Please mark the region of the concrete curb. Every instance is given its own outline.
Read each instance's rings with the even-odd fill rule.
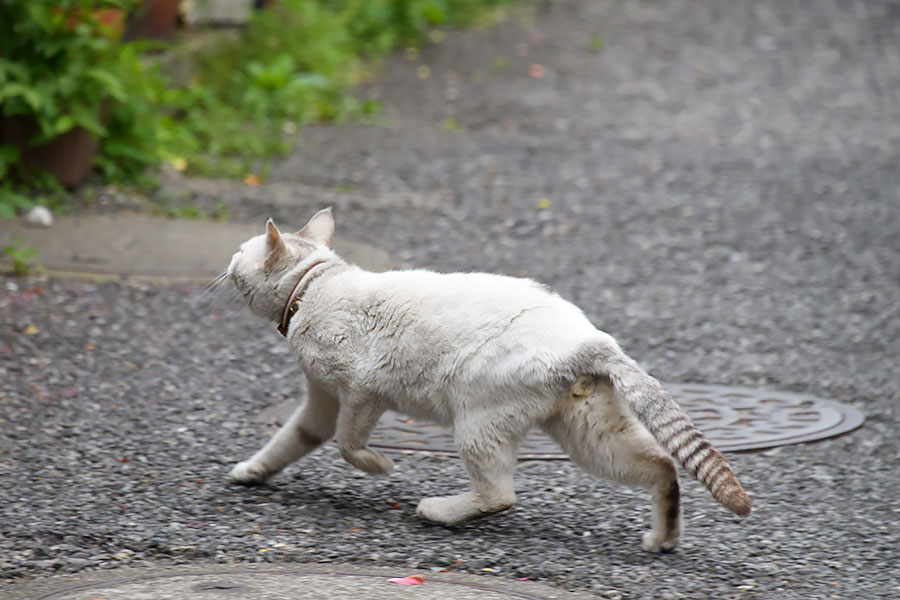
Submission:
[[[388,579],[411,575],[403,568],[359,567],[335,564],[312,564],[308,565],[221,565],[217,567],[198,567],[143,569],[126,568],[78,575],[54,577],[10,586],[0,593],[0,598],[23,600],[85,600],[102,598],[106,600],[180,600],[184,598],[244,598],[258,600],[290,599],[297,600],[328,598],[338,600],[383,599],[440,600],[497,600],[512,599],[535,600],[584,600],[593,596],[582,593],[569,592],[534,582],[513,580],[495,576],[423,572],[424,584],[411,586],[390,583]]]
[[[163,282],[206,282],[222,272],[241,243],[263,231],[262,224],[224,223],[206,220],[181,220],[130,213],[111,215],[63,216],[57,218],[51,227],[32,227],[21,221],[0,221],[0,247],[15,245],[37,249],[37,255],[31,262],[40,266],[49,276],[108,276],[131,277]],[[349,262],[380,272],[395,265],[389,256],[378,248],[337,238],[334,244],[336,251]],[[4,255],[0,264],[8,266],[12,261]]]

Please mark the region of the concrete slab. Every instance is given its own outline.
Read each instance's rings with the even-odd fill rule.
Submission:
[[[516,599],[539,600],[582,600],[591,597],[586,594],[570,592],[534,582],[454,573],[421,573],[425,581],[420,585],[408,586],[388,582],[389,578],[405,577],[412,574],[401,568],[393,569],[317,564],[283,566],[261,565],[239,565],[204,568],[160,569],[122,569],[61,577],[53,577],[27,583],[4,586],[0,598],[12,600],[162,600],[243,598],[257,600],[309,600],[326,598],[336,600],[392,599],[423,600],[497,600]]]
[[[255,235],[262,233],[262,227],[257,224],[224,223],[205,220],[182,220],[131,213],[112,215],[61,216],[48,228],[30,226],[21,221],[0,221],[0,248],[14,244],[37,249],[38,253],[32,262],[40,265],[51,274],[60,273],[131,276],[153,278],[207,281],[222,271],[240,244]],[[371,270],[381,271],[391,268],[393,263],[389,256],[378,248],[337,238],[334,244],[339,254],[349,261]],[[8,266],[11,261],[4,256],[1,264]]]
[[[191,2],[182,3],[182,10],[186,23],[191,26],[204,25],[244,25],[250,17],[253,7],[253,0],[195,0]]]

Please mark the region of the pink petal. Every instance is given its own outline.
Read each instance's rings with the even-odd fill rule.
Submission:
[[[389,582],[402,585],[419,585],[424,583],[424,576],[417,574],[402,578],[391,578],[387,580]]]

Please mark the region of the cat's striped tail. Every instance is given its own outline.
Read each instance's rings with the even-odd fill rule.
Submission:
[[[617,348],[607,347],[596,358],[595,371],[609,378],[617,395],[628,407],[659,443],[708,489],[716,500],[733,512],[743,517],[751,512],[751,500],[737,479],[728,461],[703,435],[694,425],[690,418],[663,388],[659,382],[644,371],[630,358]]]

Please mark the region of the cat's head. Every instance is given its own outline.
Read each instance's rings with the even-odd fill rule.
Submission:
[[[266,224],[266,232],[243,243],[233,256],[227,270],[227,275],[245,298],[253,312],[276,321],[280,320],[284,304],[299,274],[314,263],[338,259],[336,255],[328,246],[334,231],[334,222],[330,208],[317,212],[304,227],[295,233],[282,233],[270,218]]]

